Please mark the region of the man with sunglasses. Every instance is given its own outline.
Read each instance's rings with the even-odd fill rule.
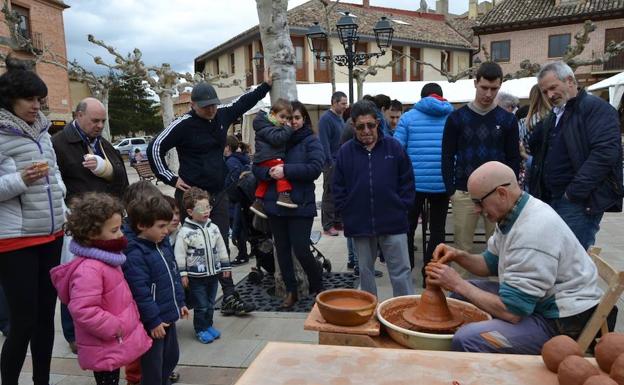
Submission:
[[[453,337],[452,349],[458,351],[524,354],[539,354],[543,344],[555,335],[564,334],[577,339],[600,300],[602,292],[597,285],[597,269],[571,230],[550,206],[521,190],[512,169],[499,162],[487,162],[472,173],[468,180],[468,191],[476,209],[497,225],[484,254],[473,254],[440,243],[433,255],[434,261],[425,268],[430,282],[454,293],[454,297],[470,302],[493,316],[492,320],[467,324],[459,329]],[[453,261],[476,276],[498,276],[498,281],[480,280],[466,281],[448,264]],[[614,326],[616,312],[608,317]]]
[[[351,113],[356,136],[342,145],[337,154],[332,189],[333,187],[335,205],[343,220],[345,236],[353,238],[353,244],[358,261],[362,289],[376,295],[374,263],[380,248],[385,258],[394,296],[414,294],[414,287],[412,281],[407,247],[408,211],[415,201],[414,179],[411,162],[399,142],[392,137],[384,136],[381,131],[375,104],[365,99],[354,104]]]

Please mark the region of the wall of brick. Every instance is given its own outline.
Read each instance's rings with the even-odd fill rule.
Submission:
[[[31,35],[41,34],[43,45],[63,59],[67,57],[63,17],[63,8],[44,0],[20,0],[11,2],[29,10]],[[71,104],[68,75],[65,69],[51,64],[41,63],[36,65],[36,70],[48,87],[48,105],[50,110],[49,118],[69,121],[71,117]],[[0,36],[9,37],[8,29],[4,23],[4,16],[0,14]],[[18,52],[14,55],[23,58],[31,58],[33,57],[22,52]],[[0,47],[3,52],[8,52],[7,47]]]
[[[533,62],[542,64],[559,59],[557,58],[548,58],[548,50],[549,36],[552,35],[571,33],[571,43],[575,45],[574,36],[577,32],[582,31],[582,24],[575,24],[500,33],[484,35],[481,35],[481,42],[491,54],[491,42],[495,41],[510,40],[510,62],[499,62],[505,74],[506,73],[513,73],[520,69],[519,65],[522,60],[529,59]],[[621,28],[624,24],[624,19],[616,19],[612,20],[600,21],[595,22],[597,29],[590,34],[590,41],[586,46],[579,58],[592,58],[592,52],[599,54],[604,53],[605,37],[605,30],[612,28]],[[577,75],[588,75],[593,71],[591,66],[579,67],[576,72]],[[485,60],[483,54],[480,55],[481,60]]]

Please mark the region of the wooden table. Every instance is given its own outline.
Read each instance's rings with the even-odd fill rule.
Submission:
[[[548,371],[539,356],[427,351],[404,349],[373,348],[269,342],[256,358],[236,384],[241,385],[347,385],[368,384],[391,385],[453,385],[456,380],[461,385],[558,385],[557,375]]]

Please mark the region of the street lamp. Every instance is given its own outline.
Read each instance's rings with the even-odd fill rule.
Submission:
[[[306,34],[310,48],[318,60],[325,61],[332,61],[340,66],[346,66],[348,69],[349,93],[349,103],[353,104],[353,68],[357,65],[362,65],[370,59],[374,57],[379,57],[385,55],[385,50],[391,46],[393,37],[394,30],[390,21],[386,17],[382,17],[376,24],[373,29],[375,36],[376,43],[380,51],[377,53],[356,53],[356,43],[360,40],[357,32],[358,26],[349,12],[344,12],[344,14],[337,22],[336,27],[339,39],[345,51],[345,55],[325,55],[328,44],[328,35],[324,29],[316,22],[309,28]]]
[[[263,75],[260,71],[260,66],[264,58],[262,53],[258,50],[252,58],[256,71],[256,79],[258,79]]]

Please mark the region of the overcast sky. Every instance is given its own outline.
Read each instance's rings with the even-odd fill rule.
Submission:
[[[143,51],[143,59],[146,64],[153,66],[167,61],[178,71],[193,71],[193,58],[257,24],[258,20],[255,0],[109,0],[105,2],[98,0],[64,0],[71,7],[63,12],[69,60],[77,59],[81,64],[93,70],[103,67],[93,64],[92,56],[100,56],[110,64],[113,60],[106,51],[88,42],[86,37],[89,33],[115,47],[121,54],[125,55],[136,47]],[[420,0],[370,0],[371,5],[408,9],[418,9]],[[468,0],[451,0],[450,13],[464,13],[468,7]],[[289,0],[289,9],[303,3],[308,0]],[[435,0],[427,0],[430,7],[435,9]],[[361,3],[361,0],[343,0],[342,2]]]

